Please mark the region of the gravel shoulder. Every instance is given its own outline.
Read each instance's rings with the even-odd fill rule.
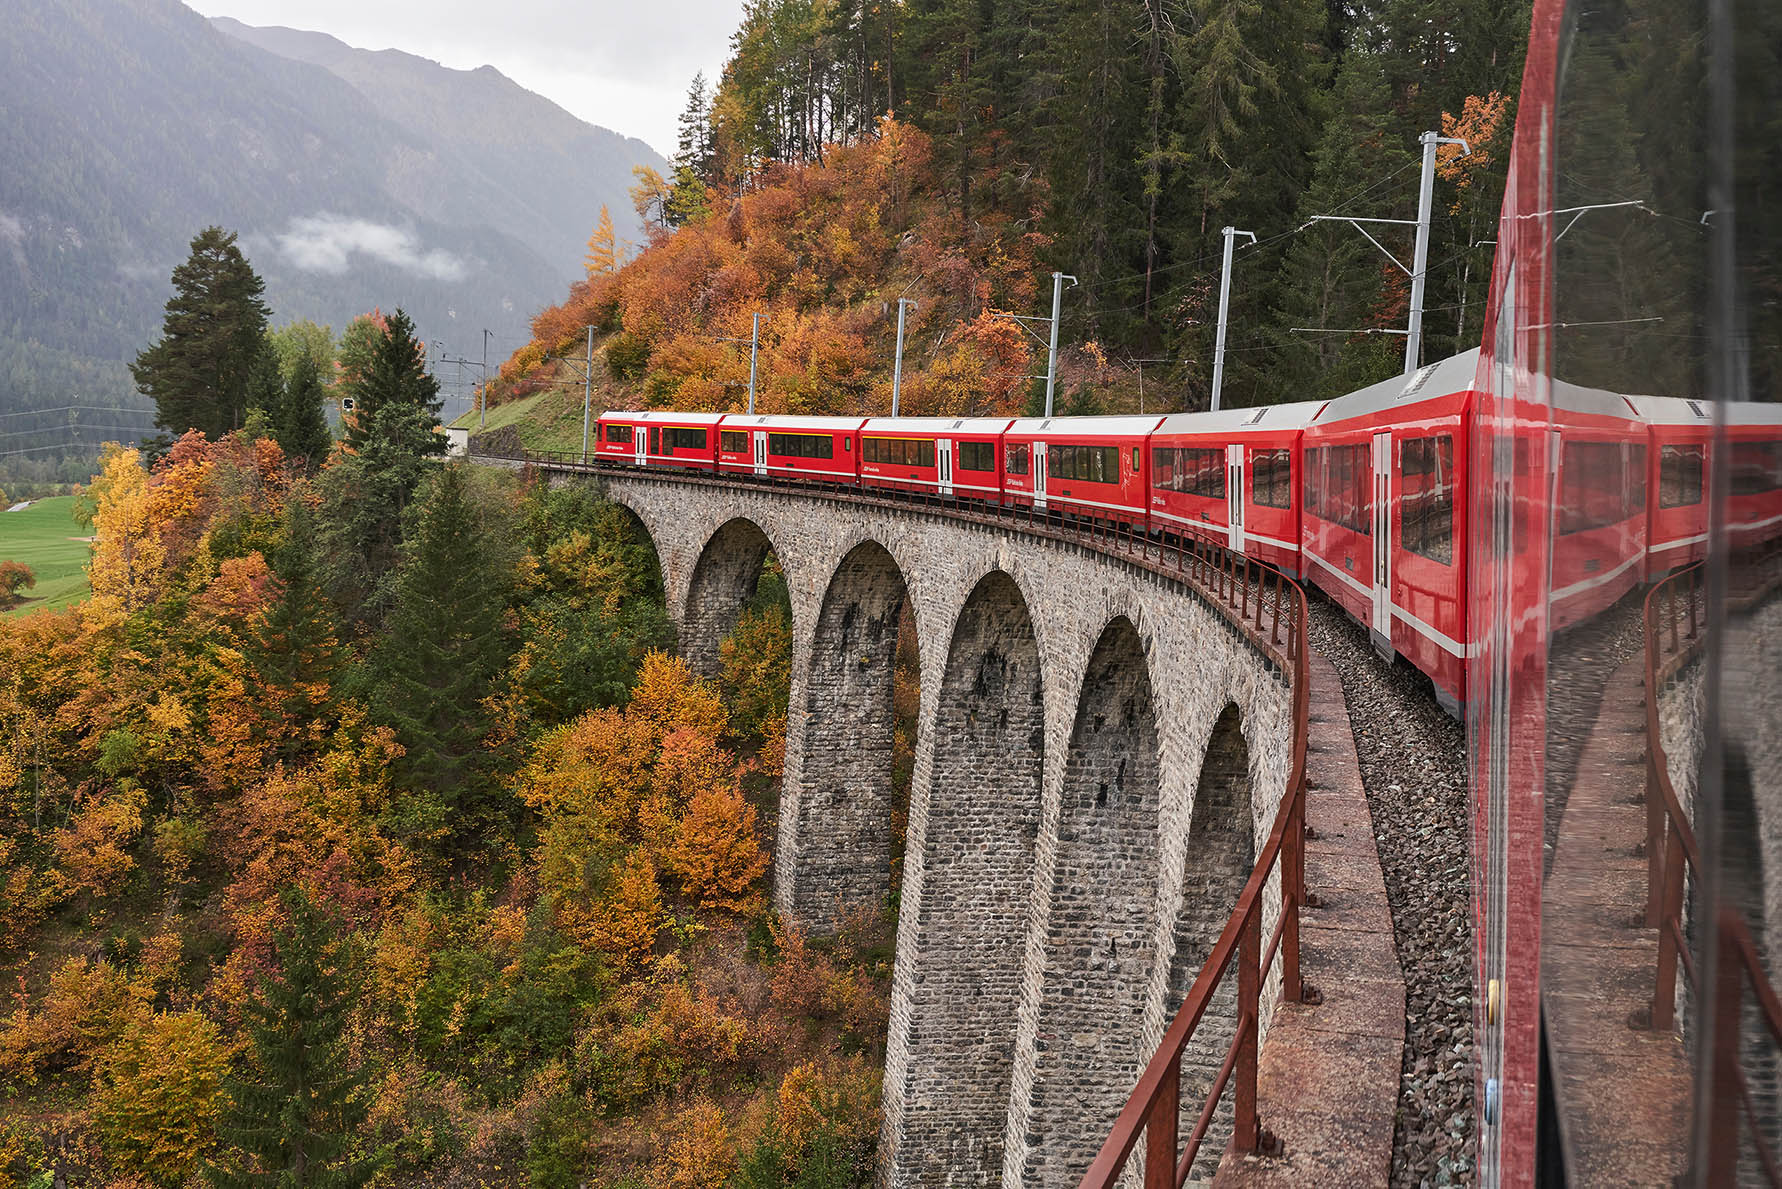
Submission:
[[[1390,907],[1398,955],[1406,986],[1406,1033],[1390,1179],[1393,1187],[1474,1184],[1473,987],[1466,752],[1463,726],[1439,709],[1427,680],[1403,661],[1389,666],[1374,653],[1362,628],[1327,600],[1313,596],[1309,641],[1334,664],[1343,684]]]

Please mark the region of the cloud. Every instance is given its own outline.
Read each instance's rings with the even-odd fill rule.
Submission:
[[[455,255],[439,249],[425,251],[413,231],[361,219],[324,213],[292,219],[287,231],[274,237],[280,252],[294,266],[305,271],[337,275],[347,271],[355,253],[437,280],[454,281],[462,279],[468,267]]]

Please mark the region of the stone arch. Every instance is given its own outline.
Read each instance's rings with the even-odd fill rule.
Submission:
[[[1159,863],[1160,740],[1145,645],[1132,621],[1122,615],[1104,628],[1086,667],[1064,767],[1038,1023],[1034,1079],[1028,1119],[1026,1184],[1061,1184],[1079,1179],[1100,1146],[1147,1057],[1144,1015],[1156,956],[1156,875]]]
[[[748,601],[754,595],[768,552],[776,552],[766,532],[754,521],[741,517],[728,520],[707,539],[692,573],[679,627],[682,654],[696,674],[716,676],[719,662],[719,646],[736,625]]]
[[[780,855],[797,857],[778,866],[780,908],[817,933],[832,932],[844,913],[882,905],[890,891],[893,833],[894,671],[900,616],[906,596],[905,577],[890,552],[871,539],[852,548],[831,575],[804,658],[802,693],[803,728],[796,757],[788,756],[787,793],[782,797]]]
[[[955,621],[935,710],[923,851],[925,873],[915,918],[921,943],[910,993],[910,1015],[922,1024],[909,1030],[899,1165],[915,1183],[981,1185],[1000,1181],[1003,1163],[1002,1138],[1008,1109],[1043,779],[1045,713],[1040,656],[1027,602],[1012,577],[998,569],[977,582]]]
[[[1183,1001],[1219,937],[1255,864],[1255,830],[1252,768],[1240,707],[1228,702],[1213,724],[1195,788],[1182,872],[1181,904],[1177,914],[1165,1005],[1167,1019]],[[1184,1126],[1193,1127],[1236,1029],[1236,974],[1228,974],[1213,996],[1207,1012],[1183,1058],[1182,1095]],[[1195,1174],[1210,1180],[1230,1136],[1232,1105],[1228,1093],[1204,1141]]]

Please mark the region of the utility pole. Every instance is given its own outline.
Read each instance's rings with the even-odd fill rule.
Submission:
[[[483,331],[483,357],[482,366],[483,382],[481,395],[479,401],[480,413],[479,432],[486,426],[487,384],[487,354],[488,340],[491,333],[486,327]]]
[[[914,307],[918,304],[914,300],[900,297],[898,301],[898,315],[891,410],[891,416],[895,418],[899,415],[899,410],[901,371],[901,358],[903,349],[906,307]]]
[[[755,401],[760,321],[766,316],[762,313],[756,312],[752,314],[753,325],[751,337],[748,341],[751,345],[750,366],[750,375],[748,391],[748,413],[753,416]],[[719,337],[714,341],[743,343],[743,339],[731,337]]]
[[[1252,232],[1238,230],[1228,225],[1222,229],[1223,244],[1223,265],[1211,394],[1211,410],[1218,411],[1221,407],[1221,397],[1225,347],[1228,319],[1234,240],[1238,235],[1247,236],[1253,246],[1257,238]]]
[[[591,324],[586,327],[586,355],[584,375],[584,417],[582,450],[583,462],[586,463],[589,449],[591,410],[592,337],[594,328]]]
[[[1470,145],[1462,138],[1444,137],[1433,131],[1426,131],[1419,136],[1422,154],[1418,217],[1412,220],[1325,215],[1314,216],[1310,221],[1347,221],[1412,279],[1407,329],[1402,331],[1381,329],[1381,333],[1401,333],[1406,335],[1405,374],[1415,371],[1420,361],[1422,322],[1428,246],[1437,146],[1444,144],[1460,145],[1463,156],[1470,155]],[[1410,268],[1402,263],[1363,227],[1363,223],[1406,225],[1415,227],[1414,255]]]
[[[1063,280],[1069,280],[1074,288],[1078,278],[1055,271],[1052,275],[1054,286],[1053,304],[1048,359],[1048,365],[1044,415],[1048,418],[1053,417],[1053,412],[1062,287]]]

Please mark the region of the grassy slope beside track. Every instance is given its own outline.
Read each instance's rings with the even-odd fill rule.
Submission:
[[[451,423],[452,428],[468,428],[473,436],[511,426],[519,433],[523,445],[530,450],[580,451],[582,447],[583,395],[578,385],[573,391],[566,388],[546,391],[493,406],[488,410],[486,426],[479,428],[477,411],[473,410]],[[597,417],[606,407],[606,395],[598,384],[593,395],[593,416]]]
[[[13,512],[0,511],[0,561],[14,560],[28,566],[36,576],[36,587],[29,589],[27,601],[9,614],[20,614],[43,608],[62,608],[84,600],[90,592],[86,571],[89,558],[89,545],[79,538],[84,530],[72,517],[74,496],[63,496],[36,501],[24,510]]]

